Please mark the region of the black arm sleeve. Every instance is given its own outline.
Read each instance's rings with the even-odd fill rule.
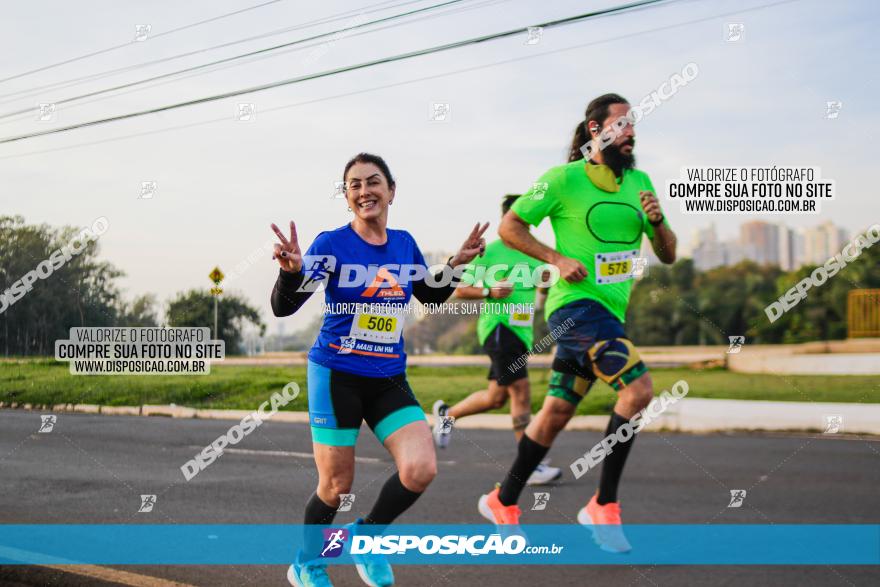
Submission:
[[[305,302],[312,294],[312,292],[306,291],[297,291],[303,281],[304,277],[303,272],[292,273],[279,269],[279,275],[274,286],[271,296],[271,304],[275,317],[282,317],[294,314]]]
[[[440,286],[432,286],[427,284],[425,279],[413,281],[413,294],[422,304],[436,304],[444,302],[450,297],[460,282],[460,276],[455,276],[453,268],[447,264],[443,269],[443,273],[449,272],[453,275],[451,281],[448,285]]]

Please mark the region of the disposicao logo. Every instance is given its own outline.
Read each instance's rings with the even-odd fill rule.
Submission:
[[[349,535],[348,530],[339,528],[323,529],[324,537],[324,544],[320,556],[322,558],[334,558],[340,556],[344,549],[344,545]]]

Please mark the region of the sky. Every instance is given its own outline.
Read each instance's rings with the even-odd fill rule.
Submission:
[[[830,220],[855,234],[880,220],[872,170],[879,117],[871,97],[878,94],[876,25],[880,11],[876,2],[803,0],[783,2],[684,0],[544,30],[539,43],[526,44],[526,34],[241,96],[53,135],[0,145],[0,214],[20,214],[30,223],[87,226],[103,215],[110,227],[100,240],[101,256],[127,273],[119,282],[128,297],[152,291],[163,303],[182,290],[211,287],[208,274],[215,265],[231,276],[223,286],[244,296],[262,312],[271,334],[280,322],[271,315],[268,298],[278,270],[265,247],[274,239],[268,224],[296,221],[304,250],[320,231],[344,225],[351,218],[344,201],[330,198],[347,160],[361,150],[381,154],[389,164],[399,186],[389,225],[410,231],[424,251],[455,251],[476,221],[490,221],[494,239],[503,194],[524,192],[546,169],[564,162],[573,131],[591,98],[613,90],[635,103],[689,63],[697,63],[700,74],[636,125],[638,167],[650,174],[670,223],[686,244],[695,230],[714,222],[721,238],[735,237],[742,222],[762,218],[801,228]],[[205,0],[183,3],[106,0],[69,3],[38,1],[5,5],[0,34],[7,46],[0,61],[0,139],[240,89],[505,30],[515,29],[618,4],[606,1],[465,0],[368,34],[339,34],[312,47],[290,50],[58,106],[53,121],[36,121],[36,106],[437,3],[433,1],[370,3],[366,0],[311,3],[280,0],[232,16],[167,34],[163,32],[263,3],[258,0]],[[683,215],[664,193],[666,182],[678,178],[683,166],[775,166],[821,167],[822,177],[835,179],[837,194],[816,216]],[[143,67],[132,66],[342,14],[340,20]],[[306,324],[320,309],[314,299],[300,314],[283,320],[288,333]],[[120,45],[118,49],[13,79],[18,74]],[[37,88],[120,68],[127,71],[62,87]],[[250,122],[235,119],[240,103],[254,104],[256,115]],[[448,121],[430,120],[434,103],[450,104]],[[729,43],[725,34],[730,23],[744,24],[742,40]],[[838,118],[826,119],[826,102],[842,102]],[[152,27],[145,41],[133,42],[138,23]],[[143,182],[157,182],[153,198],[140,198]],[[554,242],[546,222],[536,232],[546,243]],[[8,118],[1,115],[25,109],[32,112]]]

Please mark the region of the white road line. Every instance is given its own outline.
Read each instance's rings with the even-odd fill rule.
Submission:
[[[235,448],[224,448],[222,452],[227,452],[237,454],[249,454],[256,455],[279,456],[299,458],[314,459],[314,455],[311,453],[290,451],[274,450],[259,450]],[[355,458],[356,462],[376,464],[385,462],[382,459],[369,457],[356,457]]]
[[[313,453],[291,451],[271,450],[261,450],[234,448],[224,448],[222,452],[228,452],[236,454],[249,454],[254,455],[277,456],[300,458],[310,459],[314,459]],[[370,457],[362,457],[356,456],[354,461],[363,463],[380,464],[387,462],[383,459]],[[438,464],[447,465],[455,465],[456,461],[438,461]],[[198,449],[203,447],[191,446],[191,448]]]

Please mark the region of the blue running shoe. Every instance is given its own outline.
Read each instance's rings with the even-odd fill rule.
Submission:
[[[352,555],[358,574],[365,584],[371,587],[388,587],[394,585],[394,576],[391,566],[384,556],[376,554],[364,554],[362,555]],[[359,527],[363,524],[363,519],[358,519],[354,523],[347,525],[350,535],[355,535],[359,533]]]
[[[290,584],[295,587],[333,587],[326,570],[326,564],[317,560],[313,560],[301,562],[298,556],[293,564],[288,568],[287,575],[287,579]]]

